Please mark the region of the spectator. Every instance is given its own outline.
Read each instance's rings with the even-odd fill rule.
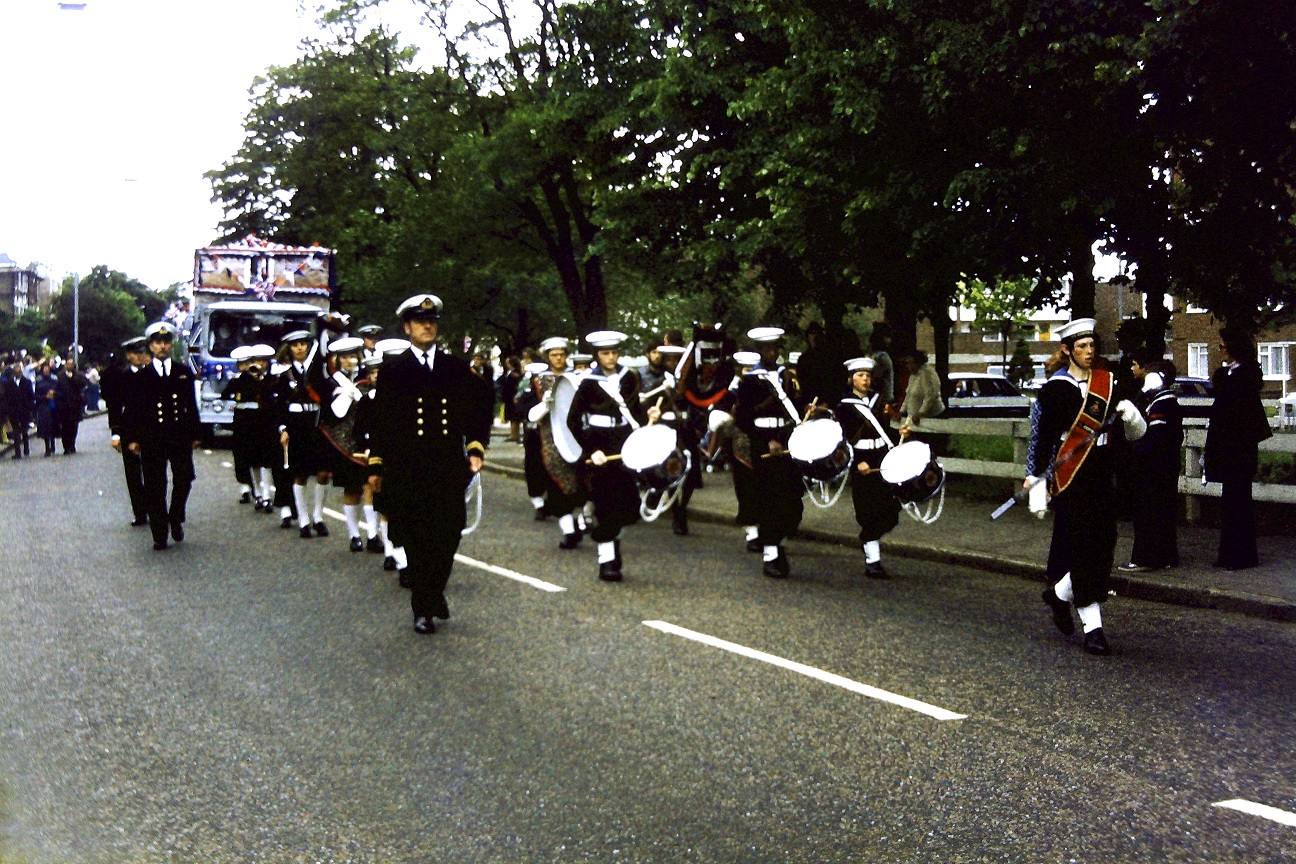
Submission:
[[[895,378],[893,361],[888,352],[890,331],[889,325],[885,322],[880,321],[875,323],[869,337],[869,350],[874,361],[872,378],[873,392],[877,393],[884,406],[895,406]]]
[[[1215,566],[1233,571],[1258,566],[1258,555],[1255,540],[1255,519],[1252,485],[1258,466],[1258,444],[1272,435],[1260,397],[1263,379],[1254,344],[1249,334],[1239,328],[1230,326],[1220,329],[1220,345],[1224,365],[1211,376],[1214,393],[1204,451],[1206,481],[1222,483],[1220,546]]]
[[[85,410],[89,412],[100,410],[101,384],[101,371],[98,364],[91,364],[85,372],[86,385],[85,398]]]
[[[12,458],[17,459],[30,455],[28,432],[32,420],[35,403],[33,384],[22,375],[22,363],[16,362],[4,371],[4,411],[10,427],[14,450]]]
[[[901,360],[909,375],[907,387],[900,413],[902,426],[919,426],[923,418],[939,416],[946,409],[941,396],[941,386],[939,378],[926,353],[915,348],[902,355]]]
[[[65,361],[64,368],[57,374],[57,402],[56,421],[62,440],[64,455],[76,454],[76,441],[80,423],[84,415],[86,378],[76,367],[74,359],[70,357]]]
[[[808,347],[800,356],[796,363],[796,377],[801,390],[801,396],[807,404],[816,399],[822,407],[835,406],[841,394],[841,379],[844,360],[839,343],[828,338],[823,326],[815,320],[806,327],[805,335]]]
[[[1183,438],[1182,415],[1173,387],[1175,371],[1173,366],[1150,352],[1140,350],[1133,353],[1131,367],[1132,375],[1141,382],[1146,404],[1143,412],[1147,422],[1147,433],[1132,445],[1132,465],[1130,491],[1133,508],[1134,543],[1129,563],[1118,568],[1123,572],[1138,573],[1178,566],[1176,520],[1178,512],[1177,484],[1180,471],[1180,455]]]
[[[34,387],[36,400],[35,416],[38,434],[45,443],[44,457],[53,456],[55,451],[55,440],[57,433],[56,418],[58,381],[54,374],[50,363],[46,360],[37,368]]]
[[[509,356],[504,359],[504,373],[501,378],[499,389],[499,397],[504,409],[504,419],[509,423],[510,431],[507,440],[511,442],[521,442],[520,428],[524,418],[519,414],[518,401],[518,389],[523,377],[521,365],[519,358],[515,356]]]

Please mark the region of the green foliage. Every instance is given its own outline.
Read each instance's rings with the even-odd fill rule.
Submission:
[[[98,265],[79,282],[80,342],[84,349],[80,362],[106,361],[110,355],[119,351],[121,342],[141,334],[146,324],[145,310],[140,307],[151,303],[159,318],[166,301],[123,273]],[[51,299],[48,323],[44,332],[55,351],[66,357],[73,340],[73,312],[74,302],[72,280],[69,276],[63,283],[62,290]]]
[[[1034,378],[1034,363],[1031,357],[1027,342],[1022,339],[1018,339],[1006,370],[1006,377],[1016,385],[1020,386]]]

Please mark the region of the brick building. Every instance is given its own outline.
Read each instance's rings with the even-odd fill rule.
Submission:
[[[48,303],[50,292],[49,279],[41,277],[37,265],[33,264],[26,267],[20,266],[5,253],[0,252],[0,310],[14,319],[30,308],[35,309],[43,308]]]
[[[1192,377],[1208,377],[1222,362],[1219,346],[1218,330],[1223,324],[1207,311],[1176,300],[1171,326],[1173,338],[1169,342],[1169,351],[1180,374]],[[1257,352],[1265,380],[1263,398],[1270,399],[1282,398],[1294,389],[1291,384],[1291,360],[1292,346],[1296,345],[1296,324],[1261,331],[1257,336]]]

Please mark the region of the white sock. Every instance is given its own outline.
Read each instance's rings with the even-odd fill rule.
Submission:
[[[373,505],[363,505],[364,518],[367,538],[372,539],[376,537],[378,532],[378,518],[377,513]]]
[[[779,547],[777,546],[765,545],[764,548],[763,561],[768,562],[774,561],[778,558]]]
[[[561,532],[565,535],[574,534],[576,531],[575,518],[570,513],[559,517],[559,525]]]
[[[262,496],[264,500],[272,500],[273,496],[273,486],[271,469],[267,467],[263,467],[259,469],[261,481]]]
[[[292,508],[286,505],[280,508],[280,513],[281,519],[286,518],[292,518]]]
[[[533,506],[537,511],[543,508],[545,504],[545,499],[540,496],[535,496],[530,499]]]
[[[598,543],[598,562],[601,564],[614,561],[616,556],[615,545],[614,541],[606,541]]]
[[[592,500],[585,503],[582,508],[582,515],[588,518],[593,518],[595,514],[594,502]]]
[[[1077,612],[1081,620],[1084,633],[1088,633],[1102,627],[1102,622],[1100,604],[1094,603],[1084,607],[1077,607]]]
[[[750,541],[758,539],[759,535],[759,530],[758,526],[752,525],[745,527],[746,540]]]
[[[408,560],[404,547],[393,547],[392,554],[398,570],[405,570],[408,566]]]
[[[293,483],[293,492],[294,500],[300,525],[305,526],[310,524],[309,513],[306,506],[305,486]]]
[[[313,501],[313,522],[318,523],[323,522],[323,512],[325,496],[328,488],[316,481],[315,482]]]
[[[360,536],[359,513],[359,505],[354,505],[344,504],[343,508],[346,519],[348,530],[348,534],[350,538],[357,538]]]
[[[875,540],[873,541],[868,541],[863,544],[863,548],[866,559],[866,563],[876,563],[880,562],[880,541]]]
[[[251,485],[245,484],[239,484],[239,490],[241,494],[251,493],[252,489]]]
[[[394,547],[388,536],[389,524],[388,520],[379,520],[379,533],[384,549],[384,554],[389,557],[393,556]]]
[[[1066,602],[1073,602],[1073,595],[1071,579],[1071,575],[1068,571],[1054,587],[1054,591],[1057,597]]]
[[[575,515],[574,518],[579,528],[582,532],[586,531],[588,526],[583,512],[578,511]]]

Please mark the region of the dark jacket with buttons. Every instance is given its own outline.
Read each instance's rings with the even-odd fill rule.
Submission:
[[[152,361],[134,375],[130,386],[123,395],[122,438],[125,444],[137,443],[144,449],[183,444],[187,446],[204,437],[197,407],[194,376],[183,363],[172,360],[170,374],[164,377],[158,374]]]
[[[438,349],[430,371],[409,350],[384,361],[377,394],[366,410],[369,429],[370,473],[383,476],[382,492],[387,506],[392,512],[449,496],[462,497],[470,478],[468,454],[485,455],[493,420],[493,387],[471,371],[467,363]]]
[[[588,459],[594,452],[601,451],[607,455],[619,454],[625,441],[633,430],[632,426],[627,422],[616,401],[604,387],[609,379],[599,371],[593,371],[581,377],[568,413],[567,426],[582,448],[584,458]],[[641,426],[646,423],[646,411],[639,398],[640,387],[638,377],[633,371],[623,368],[620,374],[618,392],[630,413]],[[590,419],[597,417],[603,420],[604,425],[594,425],[600,421]]]

